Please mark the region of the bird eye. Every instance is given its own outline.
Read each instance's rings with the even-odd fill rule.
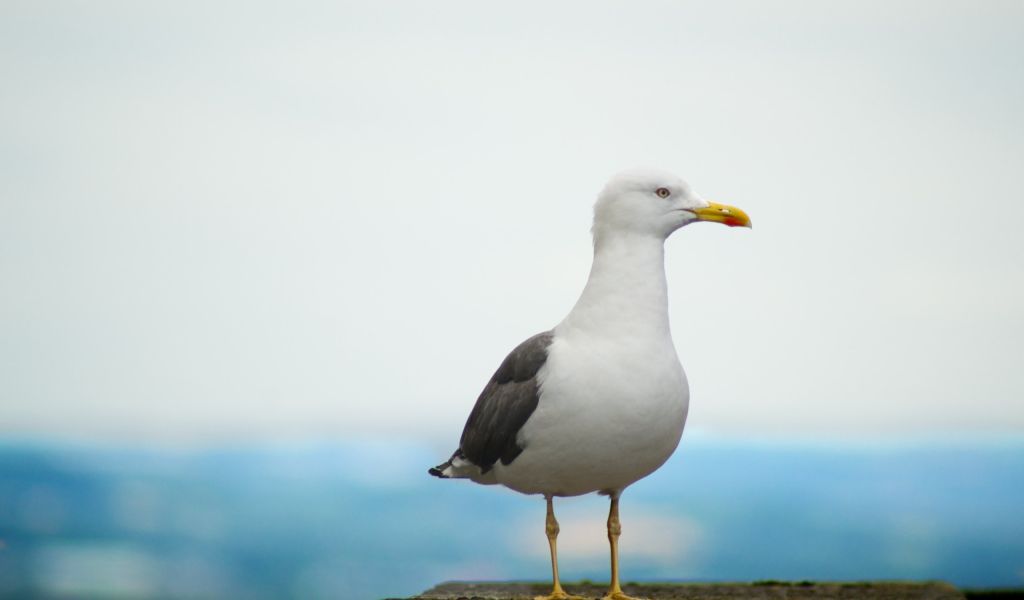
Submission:
[[[669,189],[662,187],[655,191],[656,195],[661,198],[665,198],[670,197],[671,193]]]

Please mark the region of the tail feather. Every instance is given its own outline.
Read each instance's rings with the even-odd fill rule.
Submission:
[[[433,476],[441,478],[472,478],[480,475],[481,469],[467,459],[460,448],[454,452],[448,460],[432,468],[428,469],[428,473]]]
[[[433,476],[441,478],[449,478],[451,477],[444,472],[452,466],[452,459],[450,459],[443,463],[432,468],[428,469],[428,473]]]

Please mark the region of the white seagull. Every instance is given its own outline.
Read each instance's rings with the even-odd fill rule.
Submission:
[[[663,242],[677,229],[700,220],[750,228],[750,218],[740,209],[703,200],[681,179],[667,172],[637,170],[621,173],[610,180],[596,201],[592,228],[594,255],[589,278],[579,300],[560,324],[521,343],[503,361],[478,398],[466,422],[458,448],[447,461],[428,471],[440,478],[467,478],[482,484],[500,484],[522,493],[543,495],[547,503],[546,528],[551,557],[554,590],[544,600],[574,599],[559,584],[556,543],[559,528],[553,512],[552,497],[575,496],[595,492],[611,497],[607,527],[611,556],[611,586],[604,600],[630,600],[620,588],[617,543],[621,530],[618,514],[619,497],[625,488],[659,468],[676,449],[682,434],[689,404],[688,383],[674,348],[669,325]]]

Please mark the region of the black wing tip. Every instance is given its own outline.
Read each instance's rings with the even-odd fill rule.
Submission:
[[[461,447],[456,450],[448,460],[441,464],[428,469],[428,473],[433,476],[440,478],[447,479],[451,478],[451,476],[445,474],[443,471],[453,466],[453,461],[457,458],[466,459]]]
[[[461,457],[461,449],[453,453],[452,457],[443,463],[427,470],[429,474],[436,477],[446,479],[451,478],[450,476],[445,474],[444,471],[453,465],[453,460],[457,457]]]

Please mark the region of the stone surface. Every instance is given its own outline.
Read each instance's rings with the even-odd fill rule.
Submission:
[[[852,599],[887,600],[964,600],[964,593],[951,585],[940,582],[911,583],[891,582],[835,583],[799,582],[768,582],[749,583],[628,584],[623,586],[624,592],[632,596],[652,600],[721,600],[732,598],[764,600],[787,599],[839,600]],[[550,593],[550,583],[490,583],[446,582],[427,591],[411,600],[531,600],[536,597]],[[607,589],[606,585],[586,582],[564,584],[566,591],[589,599],[600,599]]]

